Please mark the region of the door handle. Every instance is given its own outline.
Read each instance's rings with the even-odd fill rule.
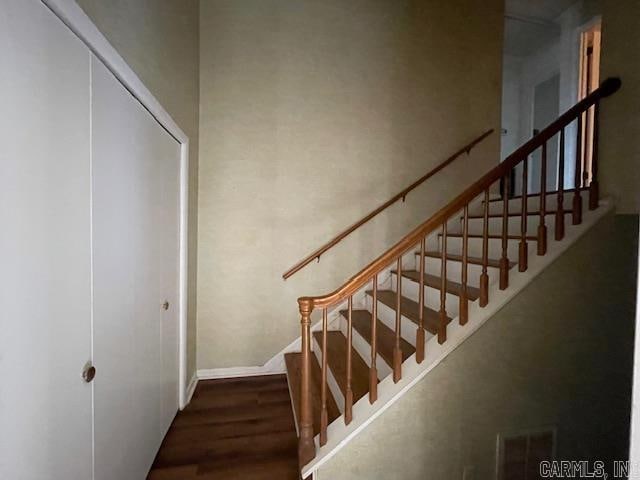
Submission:
[[[82,373],[82,377],[86,383],[90,383],[94,379],[96,374],[96,370],[94,366],[89,361],[85,366]]]

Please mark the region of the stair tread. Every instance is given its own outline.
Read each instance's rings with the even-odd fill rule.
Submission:
[[[546,196],[553,196],[558,194],[558,190],[546,191]],[[536,193],[531,193],[527,194],[527,198],[533,198],[541,196],[540,192]],[[564,189],[563,192],[564,194],[573,193],[575,192],[575,187],[570,189]],[[501,198],[494,198],[489,200],[490,203],[495,202],[501,202],[504,200]],[[522,199],[522,195],[515,195],[511,197],[508,199],[510,200]],[[589,191],[589,187],[581,187],[580,190],[581,192],[585,192]]]
[[[464,234],[460,233],[447,233],[447,238],[462,238]],[[521,235],[510,234],[506,237],[510,240],[521,240]],[[488,237],[490,239],[502,239],[502,234],[489,234]],[[472,234],[468,233],[468,238],[483,238],[483,234]],[[529,235],[525,237],[529,241],[536,241],[538,240],[537,236]],[[438,236],[441,237],[443,233],[438,233]]]
[[[419,304],[411,299],[401,296],[401,306],[400,306],[402,315],[410,320],[417,325],[419,324]],[[439,313],[425,306],[423,314],[423,319],[424,329],[433,334],[437,334],[439,323]],[[389,290],[382,290],[377,292],[379,301],[395,311],[396,308],[396,292]],[[451,317],[447,317],[447,324],[451,321]],[[372,291],[367,291],[367,295],[372,295]]]
[[[380,319],[376,320],[377,330],[376,335],[377,339],[376,351],[385,361],[389,366],[393,366],[393,350],[395,343],[395,334],[393,330],[386,326]],[[371,345],[372,334],[371,323],[372,314],[367,310],[352,310],[352,320],[353,328]],[[415,348],[407,341],[402,338],[400,338],[403,361],[415,352]],[[348,311],[344,310],[340,313],[346,318],[348,318]]]
[[[343,395],[346,395],[346,368],[347,338],[339,331],[327,331],[327,363]],[[352,348],[352,379],[351,386],[353,394],[353,400],[354,404],[361,398],[369,392],[369,367],[355,349],[356,348]],[[313,333],[318,345],[322,348],[322,331],[317,331]]]
[[[482,214],[469,214],[469,219],[483,219],[485,214],[481,213]],[[501,213],[489,213],[488,218],[502,218],[504,213],[500,212]],[[540,212],[539,210],[527,211],[527,216],[539,216]],[[510,211],[508,215],[510,217],[520,217],[522,214],[522,212],[514,212]],[[557,209],[544,210],[546,215],[553,215],[557,213]],[[571,214],[572,210],[568,209],[564,209],[561,211],[565,214]]]
[[[285,353],[285,363],[288,375],[289,385],[291,397],[298,426],[300,425],[300,393],[301,371],[302,354],[299,352]],[[321,396],[321,370],[317,358],[312,353],[311,358],[311,393],[313,424],[314,436],[320,432]],[[328,423],[332,422],[340,416],[340,411],[330,389],[327,389],[327,401]]]
[[[441,252],[437,251],[428,251],[424,253],[426,257],[441,259],[442,255]],[[448,253],[447,256],[447,260],[461,262],[463,257],[460,255]],[[482,265],[482,258],[476,257],[468,256],[468,263],[473,264]],[[495,268],[499,268],[499,260],[491,258],[487,260],[487,266]],[[516,262],[510,261],[508,266],[511,268],[516,265]],[[419,255],[419,252],[416,252],[416,255]]]
[[[441,278],[442,277],[424,273],[424,284],[432,288],[439,289],[441,288]],[[462,284],[447,279],[446,288],[447,292],[454,295],[459,296],[462,288]],[[420,276],[420,272],[415,270],[403,270],[402,276],[418,283]],[[472,301],[476,300],[479,296],[479,289],[468,285],[467,288],[467,298]]]

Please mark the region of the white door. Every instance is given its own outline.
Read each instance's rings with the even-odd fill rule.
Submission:
[[[0,437],[0,478],[9,480],[88,480],[92,477],[91,385],[83,382],[81,375],[84,365],[91,357],[91,298],[89,118],[89,53],[85,46],[38,0],[2,0],[0,8],[0,225]]]
[[[92,59],[92,143],[94,326],[94,362],[99,372],[95,381],[95,480],[138,480],[146,477],[166,429],[166,417],[175,415],[177,392],[177,316],[174,323],[170,317],[177,314],[177,280],[167,280],[179,255],[172,236],[177,230],[177,195],[173,191],[178,181],[179,145],[128,92],[98,60]],[[165,301],[170,302],[167,311],[162,307]],[[167,391],[175,385],[172,395]]]

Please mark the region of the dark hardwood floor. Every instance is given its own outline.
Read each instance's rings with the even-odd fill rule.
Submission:
[[[228,479],[267,480],[299,480],[297,461],[297,439],[286,378],[283,374],[270,376],[204,381],[200,381],[190,404],[183,411],[178,413],[164,440],[146,480],[224,480]]]

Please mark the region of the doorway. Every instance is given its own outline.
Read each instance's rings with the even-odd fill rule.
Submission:
[[[533,134],[536,134],[557,119],[559,115],[560,91],[560,74],[558,73],[550,78],[541,82],[534,87],[533,104]],[[541,190],[540,180],[541,176],[541,161],[542,154],[539,148],[532,156],[530,163],[530,173],[528,189],[530,193],[539,193]],[[558,143],[555,137],[547,143],[547,172],[558,172]],[[557,175],[548,174],[546,182],[546,190],[551,191],[557,188]]]
[[[600,80],[601,26],[601,21],[597,20],[583,29],[580,35],[580,62],[579,66],[580,70],[578,92],[578,100],[582,100],[592,92],[599,86]],[[595,110],[591,107],[583,117],[581,137],[581,157],[582,171],[581,186],[585,187],[589,185],[592,175],[594,131]]]

